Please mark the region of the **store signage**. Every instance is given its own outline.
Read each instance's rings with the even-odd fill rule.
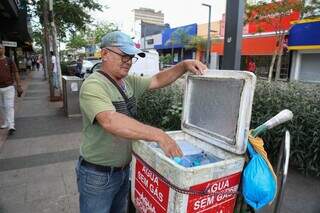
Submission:
[[[3,46],[12,47],[17,47],[17,42],[11,41],[2,41]]]

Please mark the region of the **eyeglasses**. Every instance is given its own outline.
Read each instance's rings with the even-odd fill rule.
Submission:
[[[122,63],[128,63],[130,60],[133,65],[138,59],[137,57],[130,55],[125,54],[125,55],[119,53],[113,50],[108,48],[103,48],[106,49],[120,56],[121,58]]]

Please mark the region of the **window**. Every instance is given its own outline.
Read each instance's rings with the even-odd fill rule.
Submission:
[[[147,42],[148,45],[150,45],[154,44],[154,39],[148,39]]]

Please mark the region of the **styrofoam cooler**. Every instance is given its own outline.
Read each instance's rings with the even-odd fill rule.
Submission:
[[[190,168],[183,167],[165,155],[155,142],[140,141],[133,143],[133,152],[131,186],[131,195],[133,203],[139,212],[148,213],[154,212],[158,213],[167,212],[171,213],[194,212],[205,212],[224,213],[233,212],[242,171],[245,161],[244,156],[249,129],[252,103],[256,79],[254,74],[248,72],[211,70],[204,76],[187,75],[186,80],[182,120],[182,131],[167,132],[175,140],[182,140],[222,160],[217,162]]]

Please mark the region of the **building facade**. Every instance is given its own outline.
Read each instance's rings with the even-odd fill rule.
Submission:
[[[170,28],[165,28],[162,33],[162,40],[161,45],[155,45],[154,47],[158,52],[160,56],[164,56],[170,53],[173,57],[172,63],[174,64],[177,63],[182,60],[187,59],[192,59],[196,58],[196,50],[194,49],[187,48],[187,44],[185,43],[190,37],[198,35],[197,34],[197,24],[189,24],[191,25],[180,26],[182,27]]]
[[[313,82],[320,83],[320,18],[316,19],[306,19],[295,22],[294,26],[290,29],[289,33],[288,42],[288,48],[292,53],[291,61],[291,65],[290,80],[294,81]]]
[[[29,52],[32,51],[31,26],[30,22],[30,18],[27,13],[27,0],[0,0],[0,41],[5,47],[7,56],[15,60],[16,63],[20,69],[25,69],[25,58],[29,56]]]
[[[134,14],[134,21],[141,20],[144,22],[152,24],[160,25],[164,25],[164,15],[161,11],[157,11],[157,13],[155,10],[147,8],[138,8],[140,9],[135,9],[133,10]]]

